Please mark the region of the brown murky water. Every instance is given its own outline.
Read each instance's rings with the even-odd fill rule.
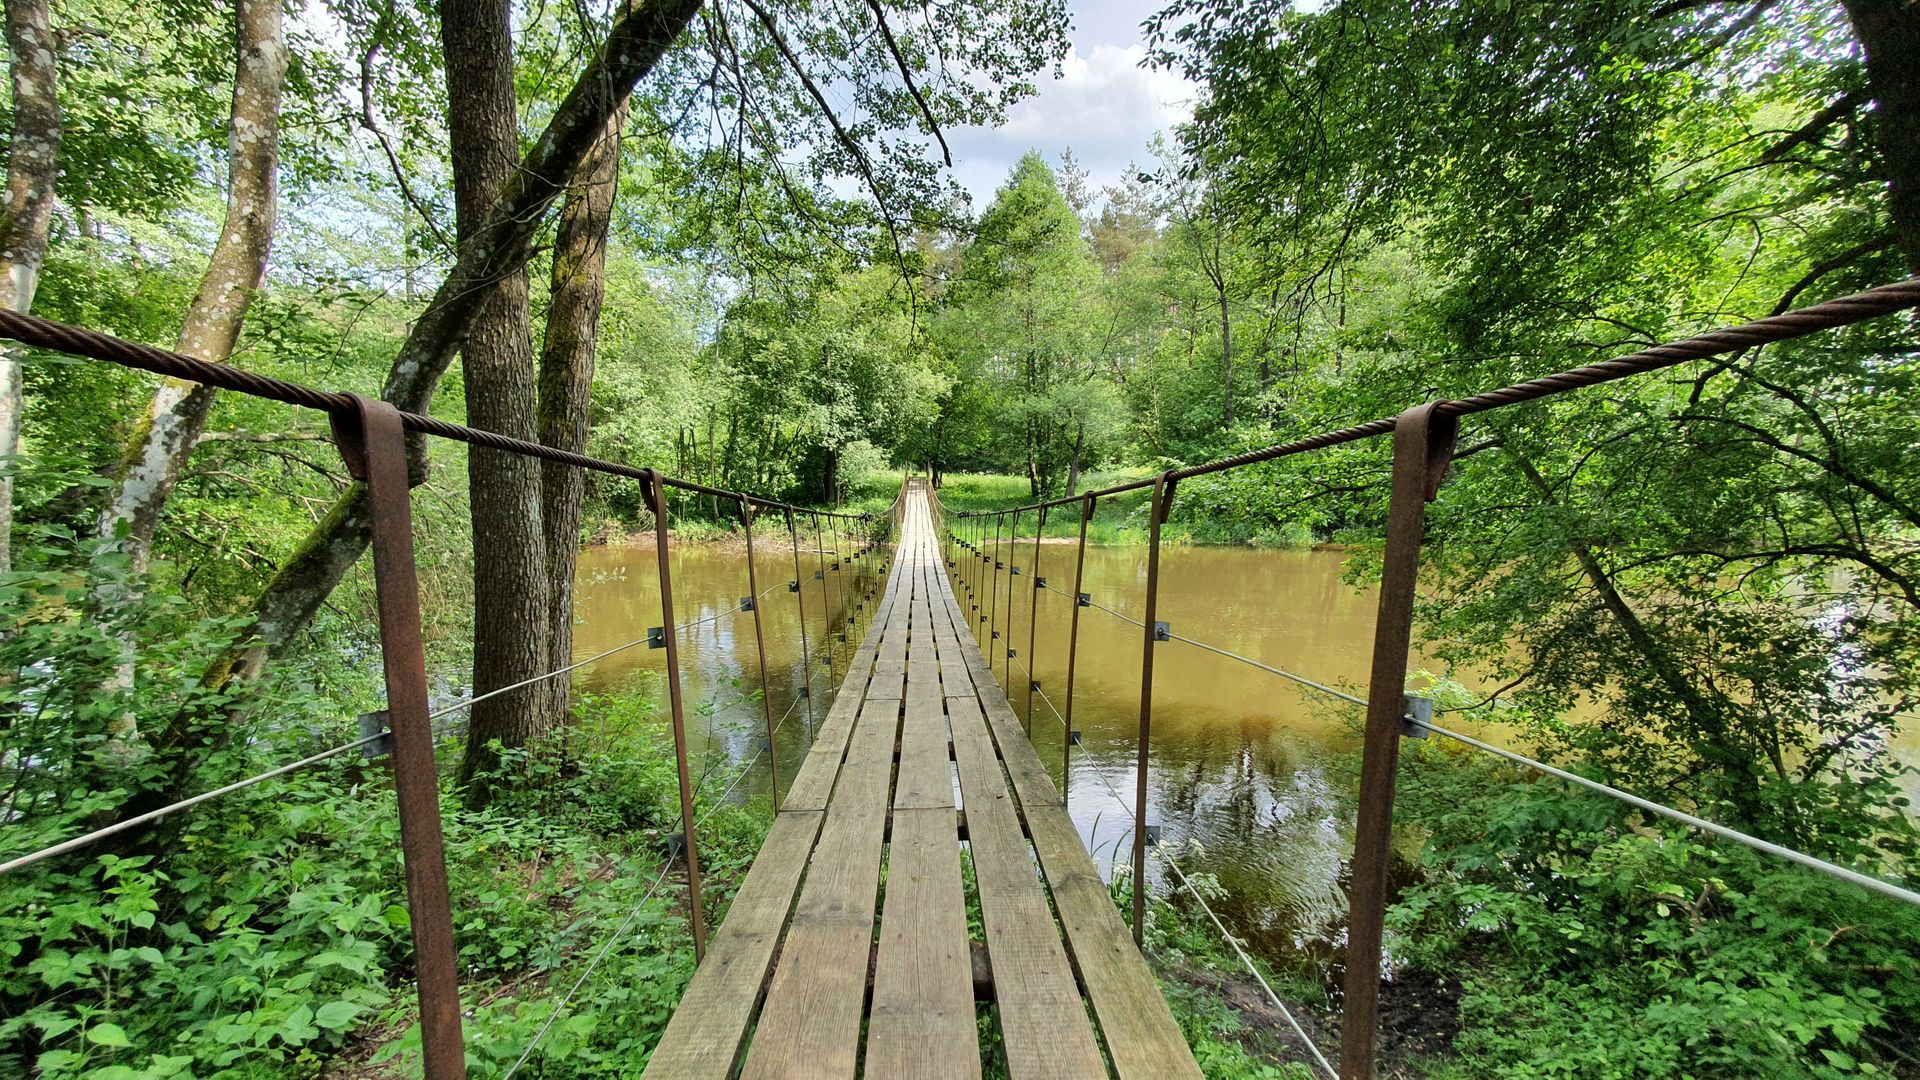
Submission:
[[[1182,867],[1216,876],[1227,894],[1216,906],[1235,931],[1277,962],[1302,953],[1302,935],[1345,908],[1340,862],[1350,851],[1360,709],[1275,675],[1178,640],[1156,646],[1148,819],[1181,854]],[[1168,547],[1162,554],[1159,615],[1173,632],[1363,696],[1372,642],[1375,596],[1344,581],[1345,552]],[[1107,870],[1128,856],[1143,632],[1135,622],[1144,600],[1145,549],[1089,546],[1083,587],[1098,607],[1082,608],[1073,724],[1083,735],[1071,752],[1068,807],[1097,863]],[[877,555],[813,579],[823,560],[804,548],[797,595],[792,552],[784,532],[757,559],[774,716],[783,717],[777,753],[784,787],[809,743],[810,717],[801,689],[811,676],[815,719],[823,716],[882,584]],[[680,638],[694,750],[718,750],[716,770],[735,770],[761,753],[763,719],[747,691],[759,688],[751,616],[736,610],[748,589],[744,551],[691,545],[671,552],[678,621],[694,625]],[[1028,645],[1031,546],[1022,544],[1011,631],[987,647],[1018,714],[1028,716],[1028,680],[1041,684],[1030,706],[1033,740],[1058,783],[1065,748],[1064,700],[1074,544],[1041,545],[1038,621]],[[583,658],[642,636],[660,621],[655,560],[651,547],[585,549],[579,559],[575,653]],[[638,670],[661,670],[665,653],[640,646],[594,665],[578,683],[586,691],[613,689]],[[1003,571],[996,596],[958,589],[963,609],[977,599],[1005,628],[1008,578]],[[764,796],[770,776],[758,760],[738,790]],[[802,607],[814,662],[802,660],[799,630]],[[1468,729],[1496,743],[1511,734],[1497,729]],[[1913,735],[1906,735],[1903,756],[1920,760]]]

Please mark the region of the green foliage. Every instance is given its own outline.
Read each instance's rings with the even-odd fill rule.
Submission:
[[[1438,747],[1421,747],[1403,770],[1401,816],[1426,832],[1421,882],[1404,892],[1390,913],[1388,949],[1397,963],[1465,978],[1459,1068],[1473,1076],[1885,1076],[1903,1051],[1920,1005],[1920,918],[1909,907],[1727,843],[1702,843],[1657,821],[1635,821],[1616,803]]]
[[[0,876],[0,1073],[93,1078],[305,1074],[350,1047],[357,1033],[411,1023],[411,953],[397,811],[384,766],[349,753],[176,814],[150,829]],[[132,577],[109,547],[44,528],[15,553],[23,566],[0,584],[0,606],[14,630],[0,641],[11,680],[0,686],[10,722],[0,758],[8,788],[6,857],[79,833],[165,782],[197,792],[349,740],[343,699],[322,694],[291,672],[257,689],[243,704],[273,722],[246,742],[212,742],[198,726],[171,742],[154,738],[185,717],[223,717],[238,701],[199,683],[200,664],[232,640],[232,621],[195,616],[179,595]],[[455,792],[442,792],[456,939],[466,989],[488,1003],[468,1023],[479,1054],[517,1055],[551,1006],[544,993],[595,951],[658,878],[663,835],[678,829],[676,773],[651,684],[581,701],[574,730],[540,748],[501,753],[500,799],[483,812],[461,812]],[[673,897],[653,893],[626,940],[540,1053],[580,1075],[627,1075],[641,1063],[691,969],[690,946]],[[718,808],[702,832],[715,900],[724,900],[765,830],[766,807]],[[134,633],[132,684],[121,688],[122,631]],[[418,1035],[390,1044],[385,1055],[406,1058]],[[115,618],[103,619],[95,602],[111,589]],[[155,749],[131,749],[129,731],[144,731]]]

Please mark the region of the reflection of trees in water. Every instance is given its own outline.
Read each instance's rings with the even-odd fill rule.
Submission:
[[[1338,916],[1346,904],[1339,877],[1350,842],[1349,804],[1329,779],[1318,748],[1269,735],[1263,720],[1251,719],[1208,728],[1231,737],[1183,747],[1187,759],[1155,773],[1166,840],[1177,854],[1197,840],[1201,851],[1181,857],[1183,867],[1212,874],[1227,892],[1215,908],[1236,934],[1249,939],[1267,958],[1285,963]]]

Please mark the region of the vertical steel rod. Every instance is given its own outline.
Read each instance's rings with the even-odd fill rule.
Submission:
[[[814,700],[811,691],[811,657],[806,625],[804,597],[804,583],[798,538],[797,520],[793,509],[789,506],[785,511],[786,520],[789,528],[794,572],[794,590],[796,598],[796,610],[802,647],[801,664],[809,734],[813,729],[816,721]]]
[[[1349,1080],[1372,1080],[1378,1020],[1378,996],[1387,871],[1414,602],[1426,504],[1434,497],[1452,451],[1458,420],[1435,412],[1438,403],[1429,403],[1401,413],[1395,426],[1392,485],[1370,677],[1350,899],[1340,1073]]]
[[[661,473],[649,469],[644,482],[655,518],[656,545],[664,639],[666,673],[679,788],[683,834],[682,849],[687,867],[692,929],[697,963],[704,961],[706,947],[706,926],[701,891],[694,808],[694,795],[688,760],[688,750],[678,653],[678,638],[673,603],[666,487]]]
[[[1145,855],[1146,851],[1152,692],[1161,530],[1164,517],[1168,484],[1167,476],[1164,472],[1155,480],[1150,516],[1150,539],[1144,608],[1143,654],[1138,728],[1136,739],[1136,795],[1134,811],[1132,917],[1136,945],[1143,941],[1146,888]]]
[[[770,787],[774,811],[778,812],[780,804],[779,778],[775,726],[771,705],[767,662],[753,538],[754,507],[750,501],[742,496],[741,507],[749,584],[749,594],[752,611],[764,716],[767,734],[767,753],[770,769]]]
[[[1078,627],[1080,622],[1080,607],[1079,598],[1082,592],[1086,542],[1089,523],[1095,511],[1096,498],[1090,495],[1085,498],[1082,509],[1073,588],[1064,712],[1062,798],[1065,804],[1070,791],[1070,763],[1073,744],[1073,722],[1076,680]]]
[[[1033,554],[1030,570],[1029,648],[1025,663],[1029,677],[1026,696],[1027,730],[1030,740],[1033,729],[1034,684],[1038,679],[1038,668],[1035,653],[1037,622],[1039,607],[1039,559],[1047,512],[1044,506],[1038,510]]]
[[[1004,685],[1010,693],[1014,685],[1011,678],[1011,668],[1014,650],[1012,646],[1015,615],[1015,576],[1017,569],[1018,541],[1018,519],[1021,512],[1016,509],[1010,514],[1008,551],[1006,559],[1008,575],[1006,625],[1002,642],[1001,658]]]
[[[821,584],[821,594],[823,617],[823,639],[824,659],[829,671],[829,683],[831,684],[835,671],[832,640],[833,619],[830,606],[825,556],[819,512],[813,511],[809,513],[812,519],[815,538],[816,570]]]
[[[843,550],[840,526],[840,514],[829,512],[828,517],[834,552],[834,559],[829,572],[837,583],[837,589],[841,601],[838,628],[847,626],[851,621],[851,608],[848,602],[846,587],[848,572],[845,554]]]
[[[428,697],[410,505],[409,465],[401,416],[390,403],[355,396],[356,414],[331,413],[336,440],[351,473],[368,486],[371,545],[394,774],[421,1017],[424,1069],[427,1080],[463,1080],[466,1075],[457,970]]]
[[[991,517],[994,523],[991,554],[983,558],[982,569],[983,579],[991,572],[990,580],[982,580],[988,589],[987,604],[983,606],[982,616],[988,632],[980,635],[990,670],[993,661],[992,644],[992,631],[997,625],[998,576],[1001,562],[1000,538],[1000,526],[1004,519],[1004,513],[997,512]]]

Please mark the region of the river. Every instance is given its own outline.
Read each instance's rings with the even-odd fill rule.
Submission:
[[[1346,904],[1340,865],[1351,850],[1359,708],[1267,672],[1179,640],[1156,646],[1148,814],[1187,871],[1213,875],[1225,890],[1214,906],[1256,952],[1282,965],[1324,952],[1303,937],[1329,924]],[[1177,637],[1191,638],[1339,688],[1365,694],[1376,598],[1344,581],[1345,552],[1170,546],[1162,555],[1159,616]],[[1143,547],[1088,547],[1083,588],[1097,607],[1082,608],[1074,713],[1082,742],[1073,748],[1068,808],[1103,872],[1128,858],[1142,646],[1139,617],[1146,583]],[[773,713],[782,718],[777,755],[783,788],[805,752],[809,722],[823,715],[880,586],[876,556],[837,572],[823,569],[810,544],[802,549],[801,593],[787,589],[796,574],[786,535],[763,541],[758,561]],[[696,624],[681,639],[692,749],[723,758],[716,771],[739,769],[763,750],[762,714],[743,692],[758,689],[752,617],[737,610],[748,589],[743,549],[689,544],[671,549],[677,621]],[[1062,772],[1064,699],[1074,544],[1041,544],[1039,620],[1031,651],[1027,642],[1029,577],[1018,577],[1011,639],[989,649],[1018,714],[1027,716],[1029,669],[1042,688],[1031,703],[1033,738],[1057,783]],[[656,560],[651,546],[585,548],[578,561],[575,656],[583,658],[643,636],[659,619]],[[641,646],[586,668],[576,684],[588,692],[615,690],[641,670],[660,671],[665,653]],[[764,796],[770,775],[762,757],[736,790]],[[806,672],[799,641],[797,606],[802,605],[816,662]],[[823,627],[844,628],[848,611],[857,618],[847,641]],[[812,717],[800,690],[811,679],[814,690]],[[997,597],[982,604],[1006,604],[1005,574]],[[1471,729],[1498,743],[1509,733]],[[1028,567],[1033,547],[1023,544],[1019,562]]]

